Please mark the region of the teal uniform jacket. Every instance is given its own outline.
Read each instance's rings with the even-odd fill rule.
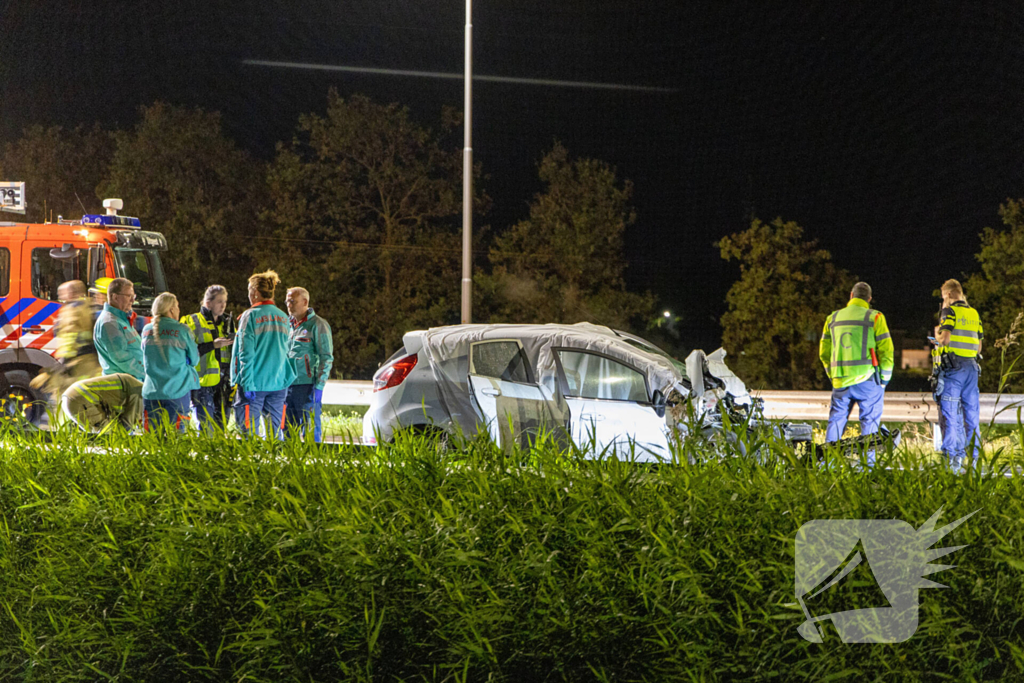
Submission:
[[[289,339],[288,356],[296,376],[291,385],[302,385],[315,384],[315,389],[322,390],[330,376],[330,371],[333,364],[333,341],[331,327],[325,319],[315,315],[313,308],[309,308],[303,320],[299,321],[291,319],[292,330]]]
[[[130,323],[128,314],[107,304],[103,308],[94,327],[93,337],[99,360],[104,375],[123,373],[131,375],[140,381],[144,381],[145,374],[140,336]]]
[[[143,328],[142,343],[145,377],[142,393],[143,399],[158,400],[181,399],[200,387],[198,375],[193,365],[198,361],[199,353],[190,328],[169,317],[162,317],[159,322],[159,339],[157,339],[155,324],[151,322]]]
[[[238,386],[240,391],[274,392],[287,389],[295,378],[295,372],[288,358],[288,343],[290,328],[288,316],[270,301],[263,301],[256,304],[240,315],[231,358],[231,383]]]

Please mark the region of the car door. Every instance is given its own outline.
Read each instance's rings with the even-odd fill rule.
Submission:
[[[558,403],[547,388],[536,383],[534,374],[520,341],[513,339],[500,339],[475,342],[470,346],[470,384],[483,422],[492,439],[506,450],[511,450],[514,444],[528,446],[532,437],[541,433],[564,431],[568,416],[558,408]]]
[[[668,440],[664,417],[659,416],[651,403],[645,375],[636,368],[623,362],[598,353],[576,349],[561,348],[555,350],[560,384],[570,411],[570,429],[574,440],[580,447],[588,447],[592,442],[599,453],[607,448],[628,453],[631,442],[636,445],[638,459],[657,459],[650,456],[668,457]]]

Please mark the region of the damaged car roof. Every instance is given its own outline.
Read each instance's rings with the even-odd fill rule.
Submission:
[[[474,342],[513,339],[520,342],[527,357],[536,368],[538,382],[557,376],[553,349],[564,348],[581,349],[605,355],[634,366],[637,354],[646,361],[640,370],[646,375],[650,389],[666,393],[686,378],[684,373],[666,356],[647,351],[629,342],[611,328],[589,323],[570,324],[474,324],[440,327],[406,335],[406,347],[410,346],[412,335],[419,335],[433,362],[442,366],[469,355],[470,347]]]

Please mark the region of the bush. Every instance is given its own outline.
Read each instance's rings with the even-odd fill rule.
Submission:
[[[943,469],[858,471],[839,463],[807,468],[783,447],[763,463],[745,459],[647,468],[617,460],[598,462],[542,444],[524,465],[485,442],[458,443],[458,459],[420,438],[377,449],[238,441],[214,437],[117,436],[97,442],[64,432],[53,442],[8,434],[0,459],[0,680],[238,681],[729,680],[969,680],[1022,678],[1024,658],[1020,623],[1024,598],[1021,478],[955,475]],[[910,641],[891,645],[810,644],[796,633],[803,616],[794,597],[794,532],[815,518],[900,518],[918,526],[942,506],[942,523],[982,509],[943,544],[970,545],[953,556],[958,568],[933,577],[951,588],[921,591],[921,627]]]

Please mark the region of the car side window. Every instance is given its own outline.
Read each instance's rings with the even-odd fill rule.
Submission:
[[[587,352],[564,350],[557,351],[567,390],[567,395],[579,398],[617,400],[645,403],[649,401],[644,374],[624,364],[603,356]]]
[[[519,343],[513,340],[494,340],[496,341],[477,342],[471,346],[471,355],[470,372],[476,375],[521,383],[530,383],[527,359]]]

